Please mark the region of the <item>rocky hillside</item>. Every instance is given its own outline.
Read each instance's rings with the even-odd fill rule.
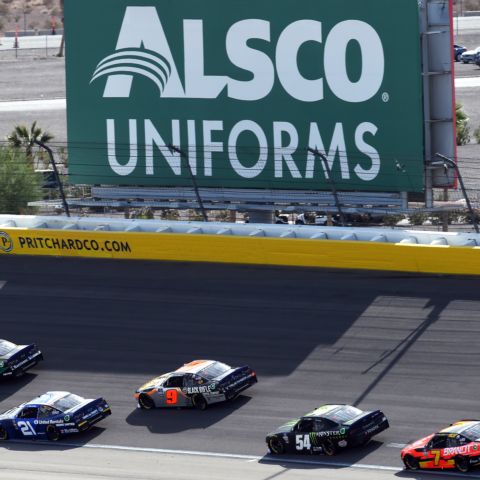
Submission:
[[[36,30],[51,29],[53,22],[57,28],[61,28],[61,17],[60,0],[0,0],[0,32],[11,31],[15,30],[17,24],[20,31],[27,30]]]

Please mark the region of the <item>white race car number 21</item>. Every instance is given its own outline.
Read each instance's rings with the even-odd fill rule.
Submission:
[[[306,434],[302,435],[296,435],[296,448],[297,450],[310,449],[311,447],[310,439],[309,434]]]
[[[36,432],[30,422],[24,421],[18,421],[17,424],[21,431],[24,436],[35,436]]]

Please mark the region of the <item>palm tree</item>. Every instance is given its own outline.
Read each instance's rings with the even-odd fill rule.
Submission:
[[[29,129],[26,125],[16,125],[11,133],[6,138],[7,142],[14,148],[24,148],[27,159],[33,164],[34,158],[33,149],[36,141],[40,141],[42,143],[47,143],[55,137],[48,132],[44,131],[38,126],[36,120]]]
[[[457,145],[464,145],[470,142],[470,130],[468,125],[469,119],[463,108],[462,104],[456,103],[456,119]]]

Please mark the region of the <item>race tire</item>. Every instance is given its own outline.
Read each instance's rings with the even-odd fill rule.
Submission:
[[[4,426],[0,426],[0,441],[4,441],[8,439],[8,433],[5,427]]]
[[[197,394],[192,397],[192,403],[195,408],[199,410],[204,410],[207,408],[208,404],[204,396],[200,394]]]
[[[14,378],[20,378],[24,376],[25,372],[22,368],[18,368],[13,375]]]
[[[336,454],[337,450],[337,448],[333,441],[329,439],[328,439],[322,444],[323,452],[328,456],[332,456]]]
[[[145,394],[141,394],[138,399],[138,403],[141,409],[147,410],[151,410],[155,407],[155,403],[154,401],[149,395]]]
[[[407,470],[416,470],[420,469],[419,460],[410,455],[406,455],[403,459],[404,464]]]
[[[46,434],[49,441],[58,441],[60,438],[60,433],[56,427],[52,425],[48,425],[46,429]]]
[[[268,443],[268,447],[270,451],[272,454],[277,455],[284,454],[286,449],[285,446],[284,442],[279,438],[276,436],[274,436],[269,438]]]
[[[467,473],[470,469],[470,463],[467,457],[461,456],[459,456],[455,458],[455,466],[457,470],[463,473]]]

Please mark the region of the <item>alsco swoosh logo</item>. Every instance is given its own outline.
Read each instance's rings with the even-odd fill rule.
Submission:
[[[171,74],[171,66],[167,59],[155,51],[145,49],[129,48],[119,50],[103,59],[97,66],[90,82],[91,83],[100,77],[112,75],[141,75],[153,81],[157,86],[161,95],[168,81]]]

